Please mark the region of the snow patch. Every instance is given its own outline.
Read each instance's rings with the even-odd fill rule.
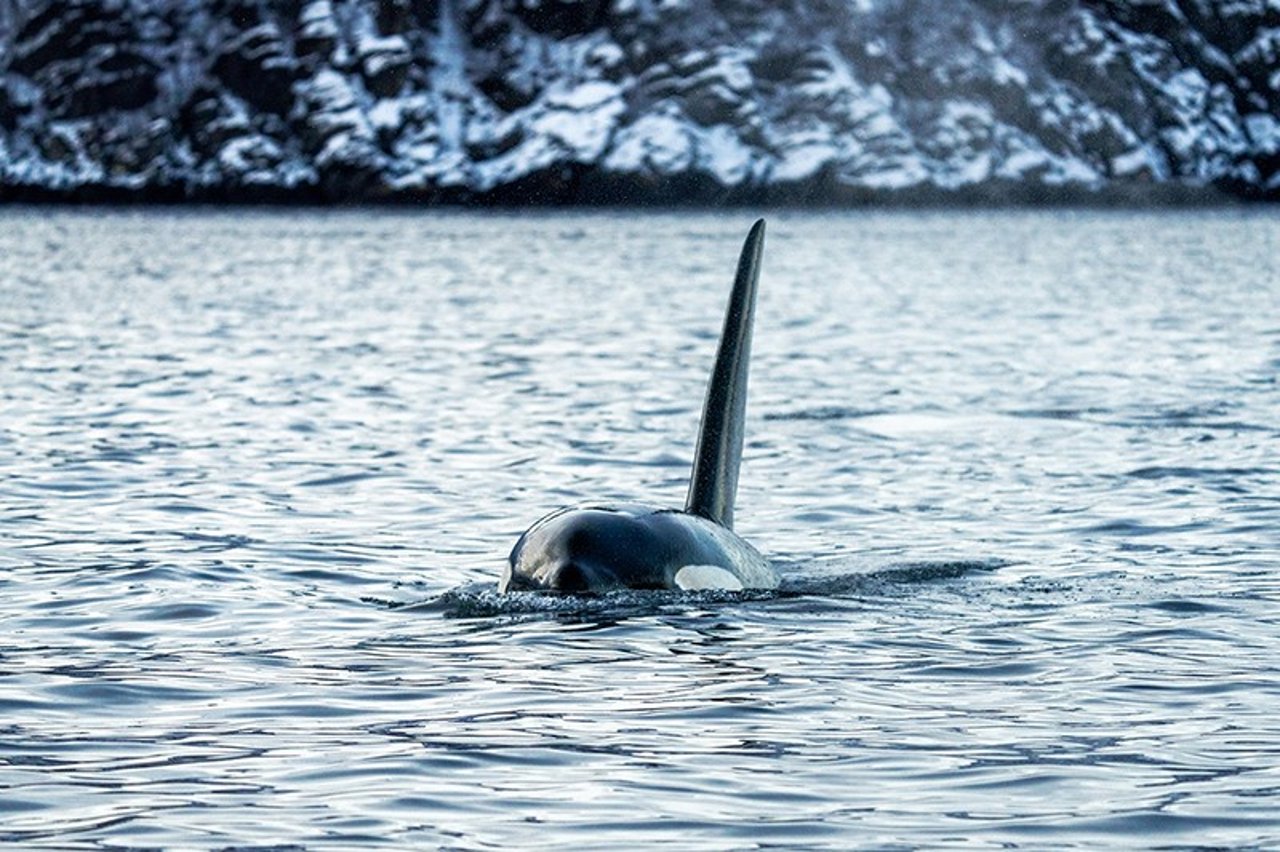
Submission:
[[[1245,124],[1248,135],[1255,149],[1259,152],[1266,155],[1272,155],[1280,152],[1280,123],[1274,115],[1262,113],[1254,113],[1245,117]]]
[[[606,171],[667,176],[687,171],[694,161],[694,139],[686,121],[669,110],[647,114],[620,130],[603,162]]]

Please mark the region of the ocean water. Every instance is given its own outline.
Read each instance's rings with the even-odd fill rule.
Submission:
[[[520,531],[547,510],[586,499],[682,503],[702,393],[748,214],[0,210],[0,845],[30,849],[667,848],[909,849],[1280,848],[1280,214],[1260,211],[772,214],[756,326],[748,438],[737,509],[738,530],[779,564],[784,586],[771,594],[495,595],[499,569]]]

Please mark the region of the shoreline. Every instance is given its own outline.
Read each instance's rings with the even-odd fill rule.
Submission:
[[[711,187],[693,180],[650,185],[624,180],[587,178],[569,183],[507,186],[485,193],[457,189],[405,190],[340,194],[319,187],[154,185],[135,188],[97,184],[61,188],[33,185],[0,186],[0,208],[17,206],[86,207],[179,207],[230,206],[274,208],[337,208],[398,209],[418,207],[503,210],[572,209],[696,210],[768,208],[805,210],[936,209],[1155,209],[1268,207],[1280,201],[1280,192],[1247,191],[1239,187],[1181,184],[1114,184],[1092,187],[1077,185],[1052,186],[1011,182],[996,182],[951,189],[929,186],[877,190],[819,182],[744,188]]]

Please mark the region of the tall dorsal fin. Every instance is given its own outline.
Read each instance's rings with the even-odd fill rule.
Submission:
[[[751,228],[742,250],[713,369],[706,394],[686,505],[686,511],[731,528],[743,441],[753,318],[766,222],[762,218]]]

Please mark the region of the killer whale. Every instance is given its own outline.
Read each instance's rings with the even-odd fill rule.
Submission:
[[[763,218],[752,226],[742,249],[710,380],[706,392],[686,503],[683,510],[633,505],[587,505],[557,510],[535,522],[516,542],[498,584],[499,592],[540,590],[568,593],[598,593],[622,589],[775,589],[779,579],[767,560],[755,548],[731,530],[742,449],[752,331],[765,228]]]

